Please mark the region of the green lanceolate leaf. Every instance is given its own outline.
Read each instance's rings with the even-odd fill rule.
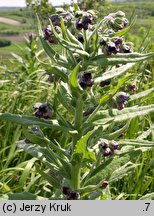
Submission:
[[[47,198],[39,196],[36,195],[29,192],[25,192],[27,191],[24,192],[11,194],[8,195],[8,200],[47,200]]]
[[[49,170],[49,173],[44,172],[41,170],[37,168],[37,170],[43,178],[47,180],[51,185],[57,188],[60,188],[61,187],[61,183],[59,179],[58,179],[53,172],[52,174]]]
[[[70,76],[69,82],[70,88],[72,92],[72,94],[76,95],[81,94],[82,90],[82,89],[79,84],[78,81],[78,75],[80,66],[80,62],[79,65],[78,63],[72,72]]]
[[[129,162],[129,161],[135,157],[136,157],[143,153],[142,152],[141,150],[134,150],[121,157],[116,156],[118,157],[111,158],[107,160],[104,163],[102,160],[102,164],[93,170],[93,171],[84,184],[84,186],[100,184],[101,182],[105,180],[110,181],[110,177],[111,178],[114,171],[118,169],[122,166]]]
[[[95,66],[99,65],[104,66],[102,67],[109,65],[114,65],[130,63],[134,63],[139,61],[143,61],[154,56],[154,53],[152,52],[150,53],[144,54],[136,53],[132,53],[126,54],[128,53],[123,54],[123,53],[114,54],[110,56],[107,56],[103,54],[97,56],[92,58],[88,58],[90,59],[86,62],[86,65],[97,65]]]
[[[69,39],[72,43],[75,43],[79,45],[82,50],[84,48],[81,42],[68,30],[70,29],[66,29],[67,35]]]
[[[71,104],[72,97],[70,92],[69,91],[69,90],[66,85],[64,85],[61,81],[61,86],[60,84],[58,90],[57,95],[58,99],[63,106],[72,114],[76,113],[75,112],[75,109],[74,108]]]
[[[120,139],[119,144],[126,145],[132,145],[138,147],[142,146],[143,147],[154,147],[154,141],[141,140],[137,139],[123,139],[125,140],[121,140]]]
[[[53,75],[53,74],[60,78],[62,78],[60,79],[64,82],[68,82],[68,77],[67,73],[68,73],[66,69],[66,68],[56,66],[52,66],[46,63],[42,62],[40,63],[43,64],[43,65],[46,69],[46,73],[49,75]]]
[[[59,124],[57,120],[47,120],[41,119],[34,117],[29,116],[21,115],[6,113],[0,113],[0,119],[6,121],[8,121],[23,125],[25,126],[26,125],[34,125],[43,126],[59,130],[67,132],[71,134],[73,133],[77,133],[77,131],[75,131],[75,130],[71,128],[65,127]]]
[[[141,197],[139,200],[154,200],[154,192],[150,193],[149,193]]]
[[[124,177],[125,176],[126,176],[133,171],[134,171],[134,169],[138,166],[140,165],[138,164],[134,164],[130,162],[129,162],[125,164],[118,169],[117,169],[111,174],[110,183],[112,182],[112,183],[117,181]]]
[[[113,78],[121,75],[127,71],[129,69],[135,65],[135,63],[128,63],[128,64],[121,66],[117,68],[115,68],[110,71],[106,71],[106,72],[102,74],[102,76],[95,79],[94,80],[95,83],[100,83],[101,81],[105,81],[105,80]]]
[[[145,97],[149,95],[152,95],[153,97],[154,93],[154,88],[150,88],[150,89],[144,91],[137,94],[131,95],[129,99],[129,102],[139,99]]]
[[[138,116],[146,115],[150,113],[150,112],[154,112],[154,105],[151,105],[147,106],[143,106],[139,107],[135,106],[136,107],[125,108],[122,110],[113,109],[101,111],[98,112],[92,120],[96,125],[102,124],[106,124],[108,122],[120,122],[128,120],[134,118]]]
[[[99,102],[100,104],[101,105],[106,104],[117,92],[120,88],[122,86],[123,86],[124,83],[128,80],[130,80],[128,79],[132,76],[130,75],[128,75],[120,79],[116,87],[111,91],[101,97]]]
[[[87,148],[87,141],[94,131],[93,129],[91,132],[90,130],[87,134],[80,138],[81,139],[77,142],[76,147],[74,152],[80,154],[84,155],[83,156],[83,159],[88,151]]]

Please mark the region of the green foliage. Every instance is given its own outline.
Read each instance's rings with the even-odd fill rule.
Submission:
[[[123,46],[125,42],[122,36],[128,33],[129,25],[127,30],[117,30],[111,34],[107,34],[106,18],[99,23],[94,23],[93,28],[77,30],[75,23],[76,19],[75,14],[79,10],[78,6],[74,5],[75,12],[72,12],[72,21],[69,27],[60,14],[60,31],[57,32],[52,22],[50,24],[54,41],[59,45],[60,49],[56,50],[44,36],[41,25],[38,18],[39,37],[43,48],[47,55],[38,49],[36,38],[31,34],[26,41],[27,47],[26,51],[20,48],[23,57],[13,54],[18,66],[13,69],[2,67],[3,78],[0,84],[2,88],[4,102],[0,116],[2,131],[1,137],[3,147],[0,153],[2,160],[2,169],[0,173],[1,189],[1,199],[24,199],[134,199],[153,198],[152,188],[153,184],[153,168],[149,167],[153,164],[153,148],[154,144],[153,117],[154,108],[153,101],[153,84],[148,59],[154,56],[154,52],[148,53],[124,53],[121,46],[120,53],[108,53],[105,47],[101,47],[100,42],[103,34],[107,43],[112,41],[116,35],[123,39]],[[148,72],[147,82],[142,82],[143,76],[142,66]],[[136,82],[137,89],[131,91],[130,84]],[[104,87],[102,83],[110,78],[110,83]],[[105,155],[105,149],[111,150],[112,154]],[[113,148],[117,141],[121,150]],[[82,44],[78,39],[79,35],[85,40]],[[107,143],[107,147],[101,149],[101,143]],[[64,193],[64,188],[69,188],[69,194]],[[71,191],[75,194],[75,198],[70,197]],[[106,181],[110,186],[103,188]],[[35,112],[35,118],[32,112],[32,104]],[[42,119],[47,112],[47,119]],[[50,76],[51,83],[46,82]],[[125,105],[119,108],[119,103]],[[40,107],[44,104],[49,104],[45,107]],[[121,95],[125,101],[120,100]],[[11,123],[17,123],[17,127]],[[18,179],[13,178],[18,175]],[[87,15],[83,13],[83,17]]]

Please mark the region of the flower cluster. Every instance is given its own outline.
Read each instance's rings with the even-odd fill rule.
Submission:
[[[115,99],[117,107],[118,110],[122,110],[127,104],[129,99],[129,96],[124,92],[120,92],[115,95]]]
[[[124,40],[122,38],[118,37],[108,38],[110,37],[104,37],[100,39],[100,44],[102,48],[102,52],[107,55],[115,54],[120,53],[131,53],[132,51],[131,44],[124,42]]]
[[[121,30],[126,27],[126,26],[129,22],[127,18],[125,17],[125,13],[121,11],[117,11],[119,12],[109,14],[109,15],[104,18],[105,20],[105,22],[108,28],[110,29],[110,28],[116,32],[117,31]]]
[[[88,87],[92,87],[93,83],[92,78],[92,76],[90,72],[85,72],[79,80],[79,82],[80,86],[84,89]]]
[[[121,149],[119,147],[119,146],[118,142],[117,142],[113,140],[114,141],[102,140],[99,142],[99,149],[103,156],[105,157],[109,156],[114,155],[114,151],[117,150]]]
[[[79,197],[79,193],[75,191],[72,191],[69,187],[63,186],[62,191],[64,195],[65,195],[67,200],[77,200]]]
[[[35,116],[39,118],[50,119],[52,115],[52,110],[50,105],[46,102],[44,103],[37,103],[33,105],[33,107],[35,111]]]

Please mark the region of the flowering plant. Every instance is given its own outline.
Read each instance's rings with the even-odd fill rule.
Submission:
[[[154,105],[134,105],[134,101],[152,93],[154,88],[149,89],[140,93],[136,93],[137,86],[132,80],[134,77],[129,69],[133,67],[136,62],[145,60],[153,56],[154,53],[148,53],[144,54],[133,52],[133,47],[131,43],[125,41],[124,36],[129,31],[132,26],[129,22],[122,11],[110,14],[97,23],[97,16],[92,10],[86,11],[81,11],[76,4],[68,11],[59,8],[55,14],[50,16],[50,24],[42,31],[40,20],[38,20],[39,37],[44,50],[49,57],[48,62],[42,62],[51,81],[54,79],[52,96],[41,102],[33,104],[34,116],[17,115],[8,113],[0,114],[1,119],[12,121],[23,125],[23,131],[25,139],[17,142],[17,146],[24,149],[24,151],[37,158],[45,164],[46,170],[42,170],[38,167],[38,171],[53,187],[50,198],[57,199],[111,199],[110,190],[110,186],[133,170],[137,165],[130,161],[135,157],[141,155],[143,151],[150,149],[154,144],[153,142],[134,139],[125,139],[124,134],[129,127],[131,120],[136,117],[148,114],[154,111]],[[61,47],[58,53],[54,48],[54,44],[58,44]],[[45,128],[51,129],[48,138],[45,133]]]

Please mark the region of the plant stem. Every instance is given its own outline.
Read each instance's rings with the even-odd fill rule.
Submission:
[[[82,136],[81,125],[82,127],[83,112],[83,101],[82,97],[79,97],[77,100],[76,104],[75,117],[74,123],[74,127],[78,132],[78,134],[74,135],[73,140],[73,147],[72,152],[73,152],[77,142],[80,138]]]
[[[80,171],[81,173],[80,168],[80,164],[75,164],[77,165],[73,165],[72,167],[71,176],[71,181],[72,179],[71,183],[72,181],[71,187],[72,185],[72,189],[76,190],[80,189]]]
[[[72,153],[74,153],[75,148],[78,141],[81,138],[82,134],[82,127],[83,111],[83,101],[82,97],[79,97],[77,100],[76,105],[75,116],[74,125],[75,129],[78,131],[78,134],[75,134],[73,138],[73,142]],[[80,188],[80,171],[81,165],[82,164],[78,163],[73,164],[75,163],[72,164],[71,177],[71,185],[74,190],[76,190]]]

